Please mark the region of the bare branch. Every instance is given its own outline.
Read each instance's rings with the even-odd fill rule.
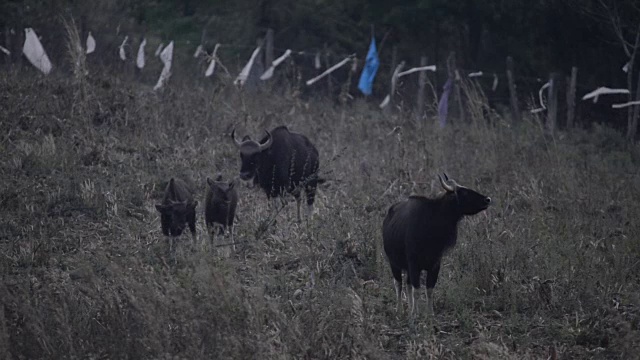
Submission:
[[[620,17],[618,13],[617,8],[611,9],[603,0],[599,0],[600,4],[606,11],[609,17],[610,22],[613,28],[615,34],[622,45],[624,51],[629,58],[631,58],[633,54],[632,55],[631,47],[636,48],[624,38]]]

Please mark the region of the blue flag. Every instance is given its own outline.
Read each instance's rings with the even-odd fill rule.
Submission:
[[[362,93],[366,95],[372,95],[372,90],[373,82],[380,64],[379,59],[377,54],[377,50],[375,42],[375,38],[372,37],[371,43],[366,57],[366,61],[362,71],[358,86]]]

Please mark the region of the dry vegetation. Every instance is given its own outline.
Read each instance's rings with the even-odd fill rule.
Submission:
[[[289,87],[252,94],[205,84],[171,82],[163,92],[153,93],[148,85],[98,73],[65,79],[59,74],[45,78],[31,72],[0,72],[0,272],[0,357],[5,358],[454,358],[503,359],[544,358],[632,358],[640,352],[640,235],[637,219],[640,214],[640,148],[625,142],[620,134],[602,127],[549,137],[533,118],[513,129],[508,119],[471,108],[472,121],[442,130],[429,124],[417,126],[409,115],[382,115],[374,105],[359,100],[342,108],[317,99],[302,102]],[[412,193],[434,195],[440,191],[435,174],[441,171],[495,199],[489,212],[462,221],[458,246],[445,258],[436,292],[436,320],[430,324],[424,313],[415,326],[410,326],[406,315],[395,313],[395,296],[389,271],[380,252],[382,218],[388,206]],[[221,173],[227,178],[237,175],[240,159],[228,135],[232,127],[255,136],[281,123],[307,135],[320,150],[322,175],[330,180],[319,189],[315,218],[309,224],[295,222],[295,203],[291,200],[272,225],[267,226],[267,197],[256,189],[241,187],[236,230],[237,252],[212,247],[206,238],[202,207],[206,177]],[[188,233],[179,240],[175,257],[169,254],[155,207],[170,176],[184,177],[198,190],[198,243],[192,245]]]

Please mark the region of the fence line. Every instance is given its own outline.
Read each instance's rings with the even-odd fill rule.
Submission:
[[[397,53],[397,46],[392,47],[391,63],[377,61],[381,66],[390,65],[391,75],[390,91],[380,107],[390,109],[389,105],[399,87],[398,80],[401,76],[419,72],[416,108],[421,113],[424,106],[420,100],[424,95],[425,71],[432,71],[438,74],[446,74],[448,78],[456,78],[453,87],[459,114],[463,119],[465,114],[459,82],[465,79],[476,81],[483,79],[493,79],[492,92],[497,91],[496,87],[500,80],[506,81],[509,92],[511,109],[513,120],[517,123],[521,121],[521,114],[516,86],[516,81],[544,83],[545,79],[538,77],[516,75],[513,58],[507,57],[506,72],[488,72],[477,69],[457,68],[454,52],[449,57],[446,69],[436,68],[435,64],[429,67],[422,56],[419,66],[400,72],[406,63],[403,59],[400,66],[396,65],[400,59]],[[204,76],[211,76],[216,61],[223,67],[216,52],[216,48],[237,49],[254,49],[251,58],[237,77],[235,84],[243,86],[256,58],[261,55],[258,61],[261,65],[264,57],[264,67],[260,80],[265,81],[271,78],[276,67],[290,54],[315,60],[315,71],[321,70],[322,64],[318,59],[324,55],[324,66],[326,70],[319,75],[306,81],[306,86],[311,86],[319,79],[326,76],[330,96],[333,89],[332,78],[328,75],[352,61],[353,65],[349,74],[355,71],[358,57],[354,54],[341,55],[330,51],[326,43],[323,49],[309,50],[300,50],[284,49],[274,45],[273,30],[268,29],[265,39],[253,46],[241,44],[218,43],[210,56],[200,43],[193,57],[205,56],[210,63]],[[131,38],[139,39],[138,50],[135,49],[129,35],[121,34],[114,35],[102,34],[99,38],[112,39],[110,48],[114,48],[114,42],[122,41],[113,55],[115,59],[119,53],[121,60],[127,63],[133,61],[141,71],[144,66],[144,47],[147,38],[133,35]],[[52,70],[43,47],[33,29],[27,27],[23,52],[30,62],[46,74]],[[548,87],[547,102],[554,105],[551,109],[545,105],[540,94],[540,108],[533,109],[533,113],[547,111],[548,126],[551,131],[556,126],[558,86],[561,81],[558,75],[552,75],[547,83],[557,85]],[[567,126],[572,127],[575,115],[575,98],[578,89],[585,90],[590,88],[577,80],[577,67],[572,67],[567,94]],[[154,90],[160,88],[169,76],[172,59],[172,53],[169,58],[160,56],[165,68]],[[95,35],[89,32],[86,39],[87,55],[94,52],[97,45]],[[613,104],[611,108],[618,109],[631,106],[640,107],[637,102],[628,100],[624,103]],[[617,89],[618,91],[602,92],[595,95],[593,102],[597,101],[599,95],[629,93],[632,89]],[[334,65],[330,60],[330,56],[345,58]],[[193,46],[187,41],[171,42],[170,44]],[[274,51],[282,52],[286,54],[274,61]],[[3,53],[10,55],[9,49],[2,48]],[[125,55],[127,48],[131,49],[129,58]],[[158,54],[162,43],[155,52]]]

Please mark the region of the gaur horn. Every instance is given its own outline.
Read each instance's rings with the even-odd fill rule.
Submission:
[[[443,172],[445,180],[441,175],[438,175],[442,186],[447,192],[455,192],[457,185],[454,180],[449,180],[445,172],[444,174]],[[451,184],[447,183],[450,182],[451,182]]]
[[[242,146],[243,142],[238,141],[235,136],[235,127],[232,131],[231,136],[233,138],[234,142],[239,149]]]
[[[267,149],[272,145],[272,141],[273,141],[271,133],[267,130],[265,130],[266,133],[268,137],[268,138],[266,142],[267,143],[261,144],[260,145],[259,151],[263,151]]]

